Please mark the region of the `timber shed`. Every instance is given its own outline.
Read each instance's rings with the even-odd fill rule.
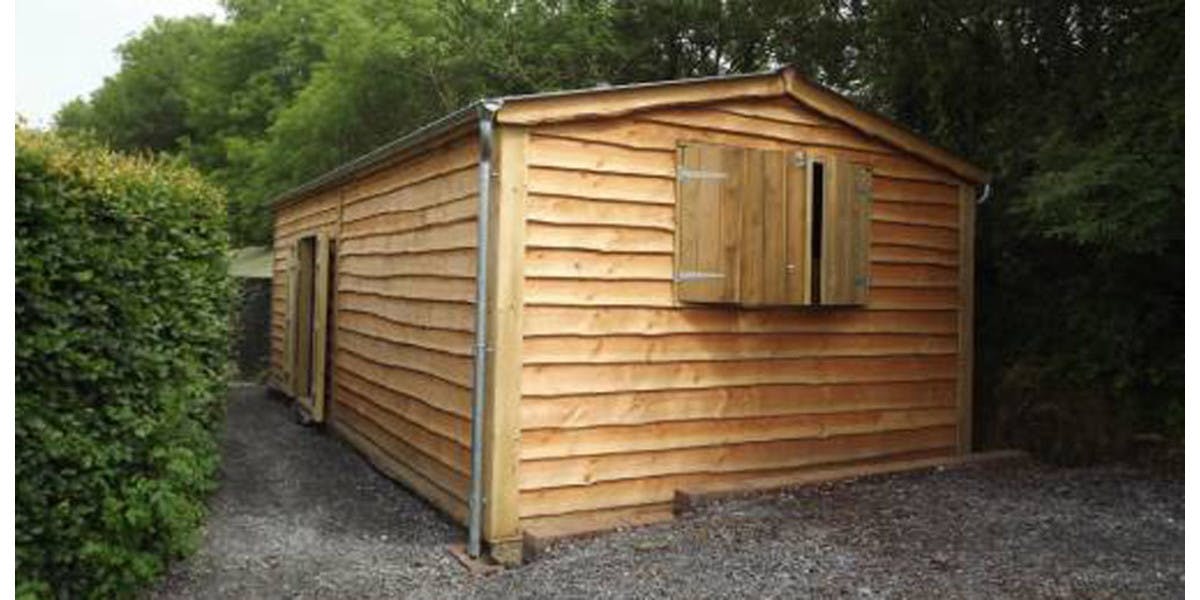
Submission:
[[[986,172],[785,68],[769,73],[622,86],[480,100],[288,193],[275,200],[271,347],[272,384],[355,446],[378,467],[466,526],[473,554],[486,546],[503,563],[520,560],[522,534],[552,535],[669,518],[677,490],[736,490],[933,464],[970,451],[974,208]]]

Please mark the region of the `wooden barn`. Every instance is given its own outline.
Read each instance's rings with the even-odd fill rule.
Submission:
[[[466,526],[473,554],[486,547],[502,562],[520,561],[522,535],[552,535],[669,518],[677,491],[748,489],[934,464],[970,450],[974,209],[986,172],[785,68],[770,73],[611,87],[480,100],[276,199],[272,323],[272,384],[362,451],[375,465]]]

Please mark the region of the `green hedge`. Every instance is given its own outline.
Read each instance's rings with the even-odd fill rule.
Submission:
[[[177,164],[115,154],[88,142],[18,128],[16,135],[16,518],[17,588],[19,596],[128,597],[161,574],[169,560],[194,548],[217,466],[217,430],[222,417],[227,365],[231,285],[227,271],[226,209],[222,195],[189,169]]]

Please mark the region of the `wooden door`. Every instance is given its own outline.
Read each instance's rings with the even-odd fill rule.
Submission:
[[[327,390],[326,381],[326,366],[331,268],[329,239],[325,233],[319,233],[298,239],[294,253],[295,261],[289,293],[291,304],[289,312],[289,328],[291,340],[290,388],[293,396],[312,421],[324,421]]]

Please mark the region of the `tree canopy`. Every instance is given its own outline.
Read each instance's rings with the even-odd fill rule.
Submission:
[[[411,0],[225,0],[225,21],[196,18],[158,21],[119,49],[123,67],[88,98],[71,102],[58,113],[59,128],[90,131],[117,149],[166,153],[184,157],[229,193],[232,236],[240,243],[265,243],[271,236],[267,201],[278,193],[481,96],[761,70],[786,63],[993,171],[993,195],[979,214],[979,396],[985,444],[1024,443],[1019,432],[1063,426],[1051,450],[1065,459],[1094,454],[1133,430],[1182,433],[1183,195],[1183,0],[902,0]],[[1090,439],[1067,425],[1084,413],[1104,434]]]

